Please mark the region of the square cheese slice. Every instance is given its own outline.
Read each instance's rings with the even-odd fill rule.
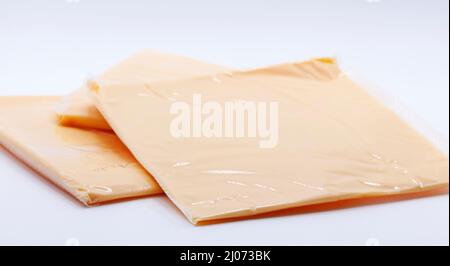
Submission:
[[[198,61],[193,59],[175,55],[157,52],[149,50],[145,50],[130,57],[107,71],[98,78],[110,82],[124,82],[134,80],[145,82],[153,82],[165,80],[181,79],[212,74],[229,71],[229,68],[224,67]],[[109,126],[100,114],[91,100],[88,96],[86,87],[82,87],[63,99],[56,108],[60,125],[110,130]]]
[[[295,207],[342,200],[420,192],[448,187],[449,169],[448,157],[364,89],[345,76],[333,60],[323,59],[302,63],[288,64],[250,71],[223,74],[174,82],[121,84],[91,83],[91,92],[98,108],[119,137],[141,163],[156,179],[165,192],[192,223],[253,215]]]
[[[128,150],[113,133],[64,127],[57,125],[54,107],[60,101],[60,97],[0,97],[0,143],[24,162],[86,205],[92,205],[120,199],[158,194],[162,192],[160,188],[151,175],[144,170]]]

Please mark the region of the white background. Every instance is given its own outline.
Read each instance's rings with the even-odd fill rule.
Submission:
[[[0,0],[0,95],[59,95],[66,94],[77,88],[88,76],[97,74],[126,57],[144,48],[149,48],[176,53],[215,63],[238,68],[249,68],[322,56],[337,56],[347,70],[354,71],[384,90],[425,121],[448,143],[449,134],[449,4],[447,0],[320,0],[208,1],[69,0]],[[16,160],[0,146],[0,244],[78,244],[222,245],[322,245],[326,244],[361,245],[378,243],[382,245],[403,244],[449,244],[449,195],[414,200],[314,213],[293,215],[197,227],[192,226],[165,197],[160,196],[88,209],[83,207]],[[448,150],[447,143],[440,147]]]

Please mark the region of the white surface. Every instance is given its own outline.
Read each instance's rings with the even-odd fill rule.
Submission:
[[[0,95],[42,95],[65,94],[76,88],[90,75],[96,74],[129,55],[144,48],[151,48],[185,55],[238,68],[246,68],[329,55],[338,57],[347,69],[353,70],[392,95],[429,124],[448,142],[449,134],[449,4],[447,0],[328,0],[301,1],[293,0],[237,1],[185,1],[39,0],[1,0],[0,5]],[[449,196],[445,195],[436,197],[308,214],[302,214],[197,227],[192,226],[165,197],[155,197],[87,209],[81,206],[0,148],[0,244],[134,244],[167,245],[301,245],[346,244],[361,245],[377,243],[382,245],[401,244],[449,244]]]

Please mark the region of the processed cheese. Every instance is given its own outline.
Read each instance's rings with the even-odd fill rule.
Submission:
[[[124,82],[134,80],[145,82],[152,82],[166,80],[171,80],[181,78],[186,78],[206,75],[229,71],[228,68],[202,62],[192,59],[179,56],[146,50],[135,55],[106,71],[106,72],[98,78],[110,82]],[[82,87],[63,99],[57,107],[56,110],[61,125],[87,128],[93,128],[105,130],[110,130],[109,126],[97,110],[91,100],[88,96],[86,87]]]
[[[90,83],[91,92],[98,108],[115,132],[143,166],[154,176],[165,192],[192,223],[254,215],[289,208],[341,200],[419,192],[448,186],[449,161],[446,156],[389,109],[342,73],[333,60],[322,59],[303,63],[288,64],[246,72],[236,72],[186,80],[156,83],[138,82],[123,84],[100,81]],[[245,116],[238,118],[238,108],[244,106]],[[227,116],[228,107],[234,105],[234,114]]]
[[[60,97],[0,97],[0,143],[23,161],[86,205],[93,205],[105,202],[127,198],[157,194],[162,192],[155,180],[140,166],[128,150],[113,133],[64,127],[57,125],[54,109],[55,105],[60,101]]]

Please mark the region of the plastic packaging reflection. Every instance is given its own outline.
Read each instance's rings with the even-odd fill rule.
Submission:
[[[180,56],[148,50],[145,50],[134,55],[111,68],[98,78],[112,82],[124,82],[128,80],[137,80],[151,82],[166,80],[171,80],[181,78],[187,78],[218,73],[228,71],[228,68],[211,64]],[[108,124],[97,110],[87,93],[89,89],[82,87],[63,99],[57,106],[56,110],[60,124],[66,126],[71,126],[87,128],[93,128],[105,130],[111,130]]]
[[[91,205],[120,199],[152,195],[162,193],[161,189],[155,181],[136,161],[128,150],[113,133],[62,127],[57,125],[54,109],[55,105],[60,101],[60,97],[0,97],[0,144],[8,149],[26,163],[86,205]]]
[[[180,81],[162,82],[157,84],[139,83],[129,84],[91,83],[91,91],[96,101],[96,105],[115,132],[143,166],[155,177],[165,192],[192,223],[227,218],[242,217],[311,204],[366,197],[407,193],[448,186],[448,158],[391,111],[344,75],[332,59],[320,59],[304,63],[285,65],[245,72],[238,72]],[[180,106],[185,106],[192,113],[184,118],[195,116],[196,109],[209,104],[209,110],[223,108],[221,113],[225,122],[226,102],[278,103],[278,140],[273,147],[260,147],[262,135],[221,137],[216,135],[203,136],[204,131],[196,129],[195,121],[189,121],[189,128],[175,137],[170,128],[177,116],[169,110],[181,111]],[[175,103],[182,104],[174,108]]]

